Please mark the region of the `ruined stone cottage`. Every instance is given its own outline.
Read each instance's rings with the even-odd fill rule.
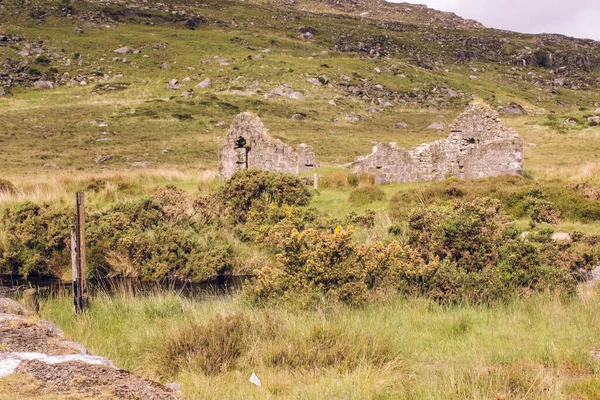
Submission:
[[[271,138],[259,117],[249,112],[238,114],[231,125],[228,133],[219,148],[218,163],[219,174],[221,178],[227,178],[237,171],[250,168],[283,172],[296,174],[300,172],[311,170],[315,168],[315,155],[311,145],[299,144],[295,150],[280,140]]]
[[[501,124],[497,113],[486,105],[472,104],[457,118],[456,123],[450,126],[451,133],[447,139],[420,145],[408,150],[397,147],[396,143],[376,143],[370,155],[358,158],[349,166],[354,173],[368,172],[374,175],[376,183],[380,184],[443,180],[448,176],[454,176],[464,179],[470,179],[509,174],[522,174],[524,142],[515,131]]]

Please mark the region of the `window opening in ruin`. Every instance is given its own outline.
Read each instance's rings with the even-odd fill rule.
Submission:
[[[377,171],[378,170],[380,170],[384,167],[380,166],[376,166]]]
[[[235,164],[244,165],[245,170],[249,168],[248,161],[248,153],[250,152],[251,148],[243,137],[240,136],[236,141],[235,143],[235,147],[233,147],[237,150],[243,150],[242,156],[241,159],[239,157],[237,163]]]

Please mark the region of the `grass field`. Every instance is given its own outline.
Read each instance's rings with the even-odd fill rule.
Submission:
[[[331,398],[346,399],[510,399],[594,399],[600,396],[599,362],[597,356],[600,346],[599,292],[597,288],[583,286],[576,297],[568,300],[542,294],[492,307],[459,306],[444,307],[425,300],[383,296],[381,301],[361,309],[350,308],[337,304],[322,304],[318,309],[303,311],[287,307],[253,308],[237,296],[200,302],[160,291],[146,298],[133,297],[124,292],[119,297],[93,297],[91,312],[79,318],[73,315],[69,298],[52,299],[43,304],[42,316],[57,323],[72,337],[96,353],[113,359],[119,367],[130,369],[148,378],[180,382],[187,399],[246,399],[250,398],[313,399]],[[188,342],[188,358],[174,359],[167,357],[169,343]],[[247,381],[253,372],[262,380],[262,387],[256,387]],[[237,324],[247,330],[242,334],[227,323]],[[191,326],[199,336],[189,337]],[[217,369],[205,370],[207,364]]]

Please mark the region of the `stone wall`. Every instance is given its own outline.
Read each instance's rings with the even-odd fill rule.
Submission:
[[[367,172],[373,174],[378,184],[442,180],[450,175],[465,179],[470,179],[508,174],[523,174],[523,141],[516,132],[505,126],[501,125],[497,113],[486,105],[471,104],[457,119],[456,123],[450,126],[451,133],[447,139],[420,145],[408,150],[397,147],[395,143],[376,143],[370,156],[357,158],[350,166],[354,173]]]
[[[277,139],[271,138],[259,117],[249,112],[238,114],[231,125],[228,133],[219,148],[218,166],[220,178],[228,178],[236,171],[248,168],[253,168],[297,174],[304,171],[315,169],[315,154],[311,146],[304,144],[300,144],[295,151],[292,147]]]

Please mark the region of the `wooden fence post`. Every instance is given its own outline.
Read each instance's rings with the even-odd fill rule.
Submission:
[[[84,311],[88,308],[88,298],[86,276],[86,260],[85,237],[85,206],[84,193],[79,191],[76,195],[76,214],[74,219],[71,223],[71,248],[73,280],[73,291],[75,312],[80,313]]]

